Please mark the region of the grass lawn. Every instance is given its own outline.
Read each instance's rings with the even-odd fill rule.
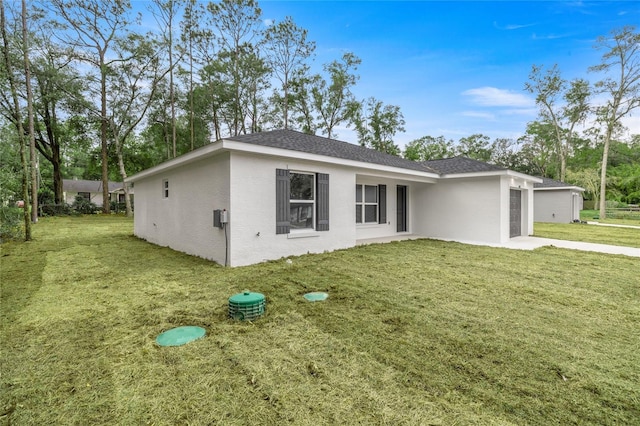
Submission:
[[[638,259],[547,247],[534,251],[510,250],[428,240],[419,240],[367,246],[237,268],[223,268],[207,261],[148,244],[132,236],[132,221],[119,217],[94,216],[78,218],[46,218],[34,227],[35,242],[1,245],[1,343],[0,424],[25,425],[65,424],[318,425],[355,424],[415,425],[444,424],[640,424],[640,319]],[[245,288],[267,295],[267,315],[252,323],[227,319],[227,299]],[[180,325],[198,325],[207,329],[207,337],[180,347],[158,347],[154,338],[163,331]],[[307,303],[301,296],[308,291],[328,291],[326,302]]]
[[[586,221],[591,221],[603,223],[614,224],[618,224],[640,226],[640,213],[635,212],[621,213],[617,214],[617,216],[623,216],[614,218],[608,217],[605,219],[599,219],[599,210],[582,210],[580,213],[581,220]]]
[[[565,224],[536,222],[534,225],[534,236],[539,237],[595,243],[632,247],[640,247],[640,229],[592,225],[576,223]]]

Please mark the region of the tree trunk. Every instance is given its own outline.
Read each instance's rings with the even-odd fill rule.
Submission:
[[[27,13],[26,0],[22,0],[22,24],[23,46],[24,61],[25,79],[27,95],[28,128],[29,140],[30,161],[31,177],[31,219],[32,223],[37,223],[38,219],[38,192],[37,169],[37,155],[35,145],[35,132],[33,106],[33,95],[32,91],[29,58],[29,49],[27,29],[27,22],[26,17]]]
[[[24,205],[23,206],[23,214],[25,233],[25,241],[29,241],[32,239],[31,234],[31,223],[29,211],[28,171],[28,167],[25,150],[26,141],[25,140],[21,114],[16,85],[16,83],[13,77],[12,64],[9,55],[9,43],[7,38],[4,8],[4,3],[0,0],[0,30],[2,34],[3,46],[3,59],[5,62],[5,68],[13,102],[13,114],[16,120],[15,124],[17,129],[20,147],[20,155],[22,170],[22,193]]]
[[[110,214],[109,184],[108,173],[108,158],[107,123],[107,98],[106,82],[105,55],[103,51],[100,52],[101,74],[101,154],[101,175],[103,190],[103,206],[102,211],[106,214]]]
[[[126,216],[132,216],[132,211],[130,197],[128,189],[125,180],[127,176],[122,153],[122,149],[120,141],[117,135],[114,135],[118,165],[123,184],[123,189],[125,196],[125,202]]]
[[[600,219],[606,219],[606,175],[607,171],[608,157],[610,145],[610,140],[613,132],[613,128],[610,124],[607,128],[607,132],[605,138],[601,168],[600,188],[600,192],[599,211]]]

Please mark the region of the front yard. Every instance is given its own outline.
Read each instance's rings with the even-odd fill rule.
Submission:
[[[520,251],[423,240],[374,245],[229,269],[133,238],[130,219],[99,216],[77,218],[46,218],[34,227],[35,242],[2,244],[0,424],[30,425],[57,424],[329,425],[340,424],[637,424],[640,417],[640,335],[638,259],[554,248]],[[227,319],[227,298],[245,289],[262,293],[267,297],[267,315],[251,324]],[[159,347],[154,340],[160,332],[185,324],[205,327],[207,337],[179,347]],[[326,291],[330,297],[324,302],[307,303],[301,295],[310,291]]]

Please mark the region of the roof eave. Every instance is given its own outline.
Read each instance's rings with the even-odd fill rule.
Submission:
[[[535,188],[533,189],[537,191],[552,190],[572,190],[581,192],[585,192],[587,190],[586,189],[576,186],[558,186],[554,187],[541,187]]]
[[[528,181],[535,183],[542,183],[542,179],[540,178],[507,169],[501,170],[494,170],[478,172],[451,173],[447,174],[442,174],[440,177],[444,179],[472,178],[483,177],[506,176],[522,179]]]

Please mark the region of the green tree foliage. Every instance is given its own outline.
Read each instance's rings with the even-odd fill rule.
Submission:
[[[117,46],[117,41],[128,34],[132,20],[129,15],[131,7],[129,0],[114,0],[106,3],[100,0],[51,0],[51,14],[59,19],[57,23],[63,30],[64,42],[74,47],[74,58],[92,67],[99,76],[94,79],[92,74],[88,74],[94,97],[100,101],[100,105],[95,108],[96,114],[100,121],[101,161],[101,178],[103,185],[103,212],[108,213],[110,208],[108,188],[109,150],[108,130],[109,128],[107,79],[112,65],[120,60],[121,56],[116,55],[113,59],[114,50]]]
[[[559,179],[564,180],[566,172],[566,166],[567,158],[571,152],[575,126],[585,120],[590,109],[588,102],[590,94],[588,81],[581,79],[576,79],[570,83],[562,78],[557,65],[544,72],[543,67],[533,65],[528,81],[525,85],[525,89],[536,96],[536,102],[540,108],[541,121],[550,124],[553,129],[553,138],[554,146],[559,163]]]
[[[590,68],[592,72],[604,73],[604,78],[596,83],[596,89],[597,93],[607,96],[606,104],[596,108],[596,118],[604,133],[603,154],[601,165],[601,196],[599,206],[601,219],[606,217],[606,204],[607,170],[610,145],[613,137],[622,128],[621,119],[640,106],[640,34],[634,26],[627,26],[622,28],[613,30],[608,37],[599,37],[595,46],[598,50],[604,51],[601,63]]]
[[[354,110],[352,120],[357,132],[360,145],[371,148],[394,155],[400,155],[400,148],[394,144],[393,138],[397,132],[404,132],[404,126],[405,122],[399,107],[392,105],[385,105],[380,101],[371,97],[354,106]]]
[[[289,106],[292,80],[305,69],[305,61],[313,55],[315,48],[315,42],[307,40],[307,30],[296,25],[291,17],[286,17],[284,21],[276,23],[268,27],[264,34],[267,57],[267,62],[274,74],[281,84],[281,93],[273,98],[279,100],[278,105],[283,129],[289,128]]]
[[[334,128],[343,123],[350,123],[356,103],[351,90],[360,77],[354,73],[362,61],[354,53],[347,52],[339,59],[325,65],[324,69],[330,80],[320,79],[315,79],[311,91],[314,108],[318,115],[317,129],[329,138],[335,137]]]
[[[556,150],[554,148],[554,141],[553,137],[554,130],[552,125],[548,123],[532,122],[527,125],[526,133],[519,140],[521,147],[520,151],[521,171],[535,176],[556,178],[559,167]]]
[[[492,151],[491,150],[490,139],[488,136],[481,134],[474,134],[470,136],[461,138],[458,143],[457,148],[457,153],[463,156],[481,161],[488,162],[491,160]]]
[[[416,161],[424,161],[438,159],[449,158],[456,155],[456,151],[452,140],[448,140],[443,136],[434,137],[430,136],[424,136],[420,138],[409,142],[406,146],[403,154],[404,158]]]

